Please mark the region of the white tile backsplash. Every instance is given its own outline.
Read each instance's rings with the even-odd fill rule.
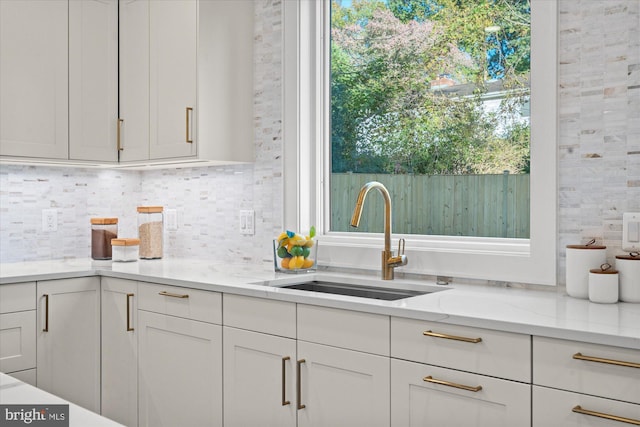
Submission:
[[[178,209],[179,230],[165,233],[167,256],[184,256],[213,261],[271,261],[270,239],[279,232],[282,221],[282,168],[281,1],[263,0],[256,3],[255,38],[254,110],[256,162],[249,165],[161,170],[139,172],[0,165],[0,262],[83,257],[89,255],[89,218],[93,216],[116,216],[120,218],[120,235],[135,236],[137,204],[156,204]],[[558,282],[564,283],[565,245],[597,238],[609,247],[610,262],[620,249],[622,212],[640,210],[640,2],[636,0],[559,0],[559,121]],[[241,236],[238,231],[238,213],[240,209],[255,209],[256,231],[255,236]],[[58,208],[58,232],[48,233],[41,232],[41,209]]]

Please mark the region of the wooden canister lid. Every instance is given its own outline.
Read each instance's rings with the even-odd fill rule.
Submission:
[[[640,261],[640,253],[636,252],[632,252],[627,255],[618,255],[617,254],[616,259],[627,260],[635,260]]]
[[[163,212],[163,206],[137,206],[137,211],[141,213],[159,213]]]
[[[606,249],[606,246],[600,245],[596,245],[595,243],[595,239],[593,239],[587,243],[583,245],[567,245],[566,248],[573,249],[598,249],[603,250],[601,249]]]
[[[619,272],[613,268],[610,264],[606,263],[603,263],[599,268],[591,269],[590,268],[590,273],[599,274],[616,274]]]
[[[140,241],[140,239],[136,238],[114,238],[116,239],[111,239],[111,245],[114,246],[132,246],[139,245]]]
[[[90,222],[92,223],[90,224],[102,225],[118,224],[118,218],[91,218]]]

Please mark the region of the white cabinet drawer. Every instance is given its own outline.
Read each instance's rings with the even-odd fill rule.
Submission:
[[[631,349],[541,337],[533,337],[533,384],[557,388],[640,404],[640,368],[640,351]],[[621,366],[613,363],[617,362],[633,363],[637,367]]]
[[[0,314],[19,311],[32,310],[36,309],[36,282],[27,282],[25,283],[20,283],[0,285]]]
[[[36,367],[36,310],[30,310],[12,313],[0,314],[0,372],[6,373],[34,368]]]
[[[511,427],[530,427],[531,417],[531,385],[417,363],[391,359],[391,389],[392,427],[413,427],[426,426],[449,427],[494,427],[498,426]]]
[[[634,420],[636,425],[640,424],[640,405],[633,404],[576,393],[536,386],[533,386],[532,398],[533,408],[532,422],[533,427],[548,427],[552,426],[573,427],[617,427],[630,426]],[[624,421],[619,418],[628,419]]]
[[[531,336],[497,331],[392,317],[391,322],[391,356],[397,358],[472,372],[529,383],[531,379]]]
[[[146,283],[140,283],[138,290],[139,294],[138,309],[190,319],[212,323],[221,324],[222,320],[222,299],[220,293],[179,287]]]
[[[298,318],[298,339],[333,346],[381,355],[389,357],[389,316],[337,309],[299,304],[297,312]]]
[[[296,338],[296,307],[295,303],[279,301],[229,294],[223,294],[223,301],[224,306],[223,317],[223,325],[291,338]]]

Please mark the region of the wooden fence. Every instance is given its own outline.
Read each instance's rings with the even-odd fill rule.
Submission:
[[[382,232],[384,213],[383,199],[377,190],[370,191],[365,202],[360,226],[357,230],[349,226],[358,192],[364,183],[375,180],[383,183],[391,195],[393,232],[402,234],[453,235],[492,237],[529,238],[529,174],[511,175],[507,173],[499,175],[404,175],[343,173],[331,175],[331,231],[353,231]]]

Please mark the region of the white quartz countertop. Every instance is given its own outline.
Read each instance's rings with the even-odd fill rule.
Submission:
[[[623,303],[611,304],[598,304],[570,297],[555,288],[536,289],[460,284],[441,286],[425,280],[405,280],[383,281],[374,276],[324,272],[301,274],[289,274],[275,273],[269,265],[249,265],[213,264],[202,261],[179,259],[162,259],[120,263],[86,260],[31,262],[0,265],[0,284],[45,280],[98,275],[280,300],[461,325],[640,349],[640,304]],[[419,296],[392,301],[385,301],[280,288],[281,285],[307,280],[325,280],[418,290],[427,288],[444,290]]]
[[[0,404],[7,405],[15,404],[24,406],[26,411],[29,405],[69,404],[69,427],[123,427],[122,425],[102,416],[67,401],[61,398],[23,382],[6,374],[0,373]],[[4,414],[0,417],[0,421],[4,419]]]

